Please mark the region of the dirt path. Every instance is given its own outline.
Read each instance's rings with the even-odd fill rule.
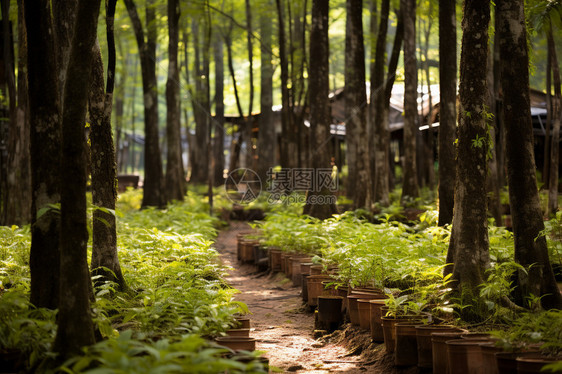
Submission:
[[[350,355],[347,349],[340,345],[328,343],[313,338],[314,315],[304,310],[299,288],[292,286],[291,282],[281,274],[258,274],[252,265],[240,265],[236,258],[236,234],[249,228],[248,224],[232,221],[230,227],[220,233],[215,246],[220,253],[225,264],[233,268],[227,278],[231,285],[242,292],[235,298],[247,304],[251,313],[252,332],[251,336],[257,339],[257,349],[268,352],[264,355],[270,359],[270,364],[279,368],[286,372],[309,373],[325,373],[340,372],[351,373],[382,372],[366,365],[359,355]]]

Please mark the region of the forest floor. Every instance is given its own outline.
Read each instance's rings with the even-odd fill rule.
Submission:
[[[249,229],[247,223],[232,221],[229,227],[220,232],[215,245],[225,265],[231,267],[227,281],[242,293],[236,295],[235,299],[244,302],[249,307],[252,327],[251,336],[257,339],[256,349],[265,352],[264,356],[269,358],[270,365],[278,368],[284,373],[373,373],[414,374],[419,372],[416,367],[399,369],[393,366],[393,357],[385,353],[384,344],[371,343],[370,334],[348,324],[330,335],[314,338],[314,314],[307,311],[302,301],[300,288],[295,287],[282,273],[258,273],[253,265],[241,265],[237,260],[236,248],[237,244],[236,234]]]

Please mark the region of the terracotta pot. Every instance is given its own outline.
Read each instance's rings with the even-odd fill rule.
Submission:
[[[482,371],[482,367],[481,350],[479,344],[488,340],[468,339],[464,339],[455,339],[446,341],[450,373],[461,374],[480,374]]]
[[[348,305],[348,310],[349,318],[350,322],[354,325],[360,325],[359,317],[359,313],[357,300],[362,299],[366,299],[370,300],[374,299],[378,299],[382,298],[380,294],[367,294],[369,293],[361,294],[352,294],[347,295]],[[370,329],[370,323],[369,326]]]
[[[489,341],[489,342],[480,343],[479,345],[481,350],[482,364],[482,374],[498,374],[497,359],[496,361],[495,353],[504,351],[501,348],[496,346],[494,342]]]
[[[302,298],[303,302],[308,303],[308,277],[311,275],[304,273],[303,272],[302,276],[301,293]]]
[[[434,325],[428,324],[426,325],[417,325],[416,328],[417,352],[418,356],[418,367],[425,369],[430,369],[433,367],[432,340],[431,334],[435,332],[457,332],[462,333],[467,331],[454,326],[446,325]]]
[[[323,294],[326,295],[334,296],[338,296],[337,292],[335,287],[336,287],[335,283],[333,278],[329,279],[331,280],[326,280],[322,282],[323,288],[324,286],[324,290]]]
[[[318,275],[322,274],[323,270],[323,266],[321,265],[312,265],[310,269],[310,274],[313,275]]]
[[[378,342],[383,342],[384,340],[381,317],[382,317],[382,312],[381,308],[385,305],[385,299],[371,299],[370,302],[370,325],[371,337],[373,341]]]
[[[496,358],[497,366],[499,374],[518,374],[517,367],[517,358],[522,357],[530,356],[531,357],[540,353],[538,352],[523,352],[499,352],[495,354]]]
[[[234,351],[244,350],[247,351],[254,351],[256,344],[256,339],[247,337],[235,337],[227,336],[225,337],[219,337],[215,339],[217,343],[230,349]]]
[[[395,366],[414,366],[418,363],[416,330],[416,326],[424,323],[422,322],[412,322],[400,322],[395,325]]]
[[[287,252],[282,252],[281,257],[281,272],[287,274],[287,258],[291,256],[292,255]]]
[[[250,335],[250,328],[240,328],[238,329],[230,329],[226,331],[226,333],[228,336],[235,337],[249,337]]]
[[[337,329],[341,324],[343,319],[342,310],[342,304],[343,298],[339,296],[320,295],[317,299],[318,305],[318,322],[321,327],[326,330],[331,332]]]
[[[335,290],[335,294],[336,296],[340,296],[343,298],[342,305],[342,312],[344,315],[347,313],[348,303],[347,297],[348,291],[348,287],[340,284],[336,286]]]
[[[240,316],[239,317],[235,317],[235,319],[237,322],[236,327],[239,328],[248,328],[248,330],[251,326],[250,317]]]
[[[308,262],[311,260],[311,257],[306,257],[298,255],[296,256],[291,256],[289,262],[290,262],[291,270],[291,279],[294,286],[296,286],[300,287],[302,284],[302,280],[301,263]]]
[[[383,333],[385,346],[388,353],[393,353],[395,349],[396,339],[396,332],[395,325],[400,322],[405,322],[420,321],[420,316],[404,315],[398,316],[384,316],[381,318],[382,322]]]
[[[431,333],[432,349],[433,374],[450,374],[449,367],[448,354],[447,350],[446,341],[455,339],[459,339],[462,334],[467,331],[462,331],[460,332],[437,332]]]
[[[243,263],[253,263],[255,262],[254,253],[254,246],[259,246],[259,243],[254,240],[244,240],[241,244],[240,261]]]
[[[282,251],[279,249],[270,248],[268,252],[269,254],[269,266],[272,272],[277,272],[281,271],[281,259]]]
[[[322,282],[326,280],[331,279],[329,275],[311,275],[307,277],[307,294],[308,298],[307,302],[310,307],[314,307],[318,305],[317,300],[318,296],[322,295],[324,290]]]
[[[313,267],[313,263],[309,262],[301,262],[301,266],[300,270],[301,274],[303,274],[310,275],[311,267],[312,265]]]
[[[459,337],[462,339],[475,339],[480,340],[484,339],[485,340],[490,340],[492,336],[488,333],[476,332],[468,332],[463,334]]]
[[[517,357],[516,361],[517,365],[517,374],[530,374],[545,373],[541,371],[543,367],[548,364],[556,362],[561,360],[551,357],[547,357],[538,354],[534,355]]]
[[[358,299],[357,302],[358,314],[359,320],[359,324],[360,328],[366,330],[370,330],[370,303],[371,299]]]

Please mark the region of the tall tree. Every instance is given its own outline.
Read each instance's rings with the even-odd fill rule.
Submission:
[[[213,47],[214,51],[215,71],[215,115],[212,127],[214,132],[213,143],[214,185],[217,186],[224,184],[224,179],[223,175],[225,167],[224,149],[225,123],[224,92],[224,44],[222,38],[217,34],[215,34]]]
[[[562,105],[561,78],[555,43],[552,28],[552,21],[547,32],[547,41],[550,59],[550,64],[552,68],[552,74],[554,86],[554,97],[551,97],[551,103],[550,107],[551,111],[552,131],[550,150],[549,177],[549,192],[548,207],[547,211],[549,215],[554,215],[558,209],[559,165],[559,154],[560,126],[562,114]],[[548,122],[546,126],[551,126]]]
[[[453,219],[455,167],[455,150],[454,141],[456,137],[456,111],[457,89],[457,60],[456,15],[456,0],[441,0],[439,4],[439,54],[440,58],[439,69],[440,93],[439,131],[438,136],[438,159],[439,163],[438,174],[439,212],[438,224],[442,226],[451,223]]]
[[[374,144],[375,163],[374,188],[374,201],[379,202],[384,206],[388,206],[390,202],[389,195],[389,169],[390,133],[388,127],[388,111],[385,110],[385,75],[386,53],[386,44],[390,6],[390,0],[383,0],[381,4],[379,28],[376,43],[374,68],[371,80],[371,88],[370,96],[373,116],[371,126],[374,130],[371,139],[371,144]]]
[[[335,204],[335,196],[332,190],[331,167],[331,158],[333,151],[330,136],[331,115],[329,97],[329,40],[328,33],[329,25],[328,21],[329,9],[328,2],[321,0],[313,0],[312,9],[310,44],[310,56],[314,58],[315,64],[309,75],[310,101],[310,126],[311,130],[312,166],[314,170],[313,183],[307,193],[307,201],[303,212],[319,219],[327,219],[337,212]]]
[[[248,59],[248,83],[249,87],[248,110],[247,118],[245,122],[244,129],[246,149],[246,167],[255,169],[254,162],[253,135],[253,127],[254,123],[252,118],[254,95],[254,81],[253,46],[252,37],[253,39],[252,14],[250,0],[245,0],[246,26],[246,36]]]
[[[345,62],[345,89],[344,94],[346,117],[346,132],[348,175],[348,193],[352,196],[355,208],[365,208],[370,209],[371,197],[370,191],[369,160],[366,115],[367,106],[365,80],[365,64],[362,19],[362,0],[346,0],[346,13]]]
[[[401,0],[400,5],[404,22],[404,63],[405,81],[404,104],[404,134],[403,138],[404,150],[403,178],[402,189],[402,202],[407,197],[414,198],[419,195],[417,179],[416,154],[416,139],[418,128],[416,120],[417,114],[417,66],[415,38],[416,33],[415,27],[416,4],[415,0]]]
[[[544,226],[537,185],[533,145],[533,134],[530,110],[527,35],[523,0],[509,1],[501,0],[496,2],[499,25],[501,62],[501,77],[504,96],[504,111],[506,130],[508,184],[515,245],[515,261],[529,269],[528,273],[518,271],[518,292],[522,298],[531,295],[543,297],[539,300],[545,309],[562,308],[562,295],[557,286],[549,259],[546,240],[543,234]]]
[[[94,344],[94,332],[89,300],[91,285],[86,256],[88,237],[86,207],[86,154],[85,121],[91,69],[94,58],[93,52],[95,43],[100,1],[82,0],[78,4],[76,15],[75,36],[72,41],[64,92],[64,106],[62,122],[61,193],[61,232],[65,232],[65,240],[61,241],[60,252],[61,275],[60,280],[60,294],[57,333],[54,344],[54,350],[60,353],[64,358],[81,353],[81,347]]]
[[[7,169],[5,198],[3,202],[3,216],[0,220],[3,225],[23,225],[31,222],[31,194],[30,143],[30,131],[26,69],[27,49],[26,30],[23,12],[23,3],[19,0],[18,5],[18,54],[17,61],[18,69],[16,98],[10,96],[10,110],[15,110],[15,115],[10,114],[10,127],[8,141],[8,165]],[[5,43],[4,54],[11,54],[11,48],[5,49],[10,46]],[[5,63],[5,68],[13,73],[10,64]],[[2,2],[3,6],[9,5],[10,1]],[[5,75],[10,78],[10,72]],[[9,14],[4,10],[2,14]]]
[[[460,100],[456,176],[453,227],[446,263],[452,264],[452,277],[462,304],[473,303],[478,294],[478,286],[483,282],[484,270],[489,265],[487,219],[486,184],[487,167],[488,137],[486,121],[486,102],[487,89],[486,85],[488,42],[488,31],[490,15],[489,0],[465,0],[462,25],[463,32],[460,68]],[[470,315],[465,315],[464,318],[475,318]],[[468,313],[468,308],[460,313]]]
[[[166,88],[167,118],[166,135],[167,147],[166,180],[165,186],[166,188],[166,200],[170,201],[174,200],[179,201],[183,201],[185,190],[185,184],[181,142],[180,109],[180,92],[178,58],[179,30],[178,26],[180,15],[179,4],[179,0],[170,0],[167,5],[168,19],[168,57],[169,61]]]
[[[106,86],[104,89],[104,73],[103,62],[98,43],[96,43],[94,55],[89,103],[91,131],[90,130],[91,158],[92,201],[96,209],[93,213],[92,232],[92,255],[91,264],[94,274],[101,275],[103,280],[109,280],[117,283],[120,289],[124,289],[126,286],[119,262],[117,250],[117,235],[115,213],[117,194],[116,178],[117,174],[116,155],[112,133],[111,118],[115,77],[115,61],[114,20],[116,0],[106,1],[106,30],[108,46],[108,77]]]
[[[144,155],[144,177],[142,206],[162,206],[164,202],[162,183],[163,179],[162,163],[159,143],[158,114],[158,103],[156,71],[156,44],[157,38],[156,7],[155,0],[147,0],[145,20],[146,26],[146,39],[144,29],[135,4],[133,0],[124,0],[129,16],[131,20],[137,43],[140,57],[144,99],[145,150]]]
[[[60,170],[57,166],[61,161],[61,124],[59,87],[53,22],[49,0],[42,0],[38,4],[24,1],[25,25],[36,25],[26,29],[28,46],[27,63],[29,95],[31,167],[32,199],[30,269],[31,279],[30,300],[36,307],[57,308],[59,299],[60,265],[59,237],[60,233],[60,213],[57,206],[60,202]]]
[[[273,77],[272,54],[272,22],[265,12],[260,15],[261,49],[260,99],[260,111],[258,139],[258,175],[264,184],[267,179],[267,171],[275,166],[275,158],[276,142],[272,108],[273,102]],[[266,3],[269,9],[273,8],[270,0]]]

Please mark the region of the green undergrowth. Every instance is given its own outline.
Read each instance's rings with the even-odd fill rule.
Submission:
[[[207,215],[208,207],[204,198],[198,195],[189,195],[184,203],[172,204],[161,210],[151,208],[138,211],[142,197],[139,191],[130,191],[120,196],[118,207],[118,248],[121,266],[127,285],[126,291],[118,291],[115,284],[96,282],[96,300],[93,306],[94,320],[103,340],[84,350],[84,355],[70,360],[60,369],[68,373],[168,373],[265,372],[255,353],[241,361],[229,351],[209,342],[234,325],[234,314],[247,312],[247,306],[232,299],[236,291],[224,281],[225,269],[212,245],[217,235],[219,220]],[[0,227],[0,351],[16,350],[23,353],[21,365],[27,370],[40,368],[45,372],[45,359],[51,356],[50,350],[56,331],[56,312],[35,308],[29,304],[29,259],[30,237],[29,228]]]

